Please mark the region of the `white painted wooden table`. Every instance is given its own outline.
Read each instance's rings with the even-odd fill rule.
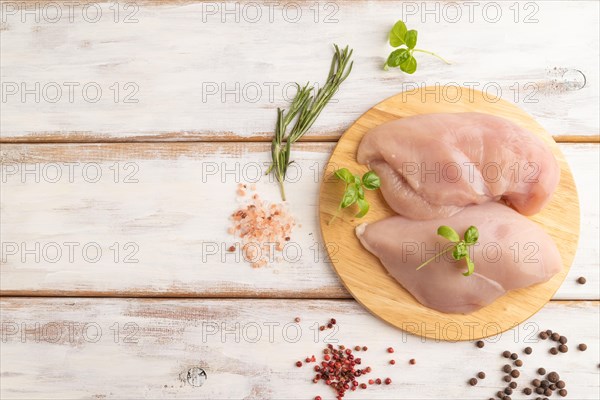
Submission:
[[[599,225],[599,3],[595,1],[451,2],[302,1],[221,3],[196,1],[66,2],[60,1],[1,1],[1,238],[1,310],[0,395],[3,399],[66,398],[116,398],[291,399],[334,398],[328,387],[312,384],[309,369],[294,367],[295,361],[321,351],[325,336],[315,334],[314,326],[336,317],[339,327],[332,337],[340,344],[370,346],[364,357],[380,377],[392,377],[394,384],[347,395],[348,399],[478,399],[491,397],[502,387],[500,351],[535,348],[522,370],[524,385],[541,365],[558,371],[566,379],[571,400],[600,398]],[[571,164],[580,195],[582,226],[578,252],[571,272],[551,303],[528,321],[477,349],[472,343],[426,342],[384,324],[353,301],[329,266],[317,223],[317,194],[322,174],[335,141],[354,119],[378,101],[403,90],[423,85],[470,85],[519,104],[553,134]],[[276,107],[285,106],[293,82],[323,81],[333,42],[355,48],[355,71],[294,154],[295,174],[288,185],[289,208],[301,225],[293,233],[294,250],[284,261],[256,270],[227,249],[235,240],[227,234],[228,216],[236,207],[235,190],[238,182],[256,182],[260,195],[277,202],[278,192],[270,177],[265,177]],[[380,69],[389,51],[385,39],[390,26],[400,18],[419,31],[419,46],[438,52],[453,62],[450,66],[421,54],[415,76]],[[554,329],[568,336],[571,352],[550,357],[547,343],[535,339],[538,329]],[[204,369],[209,379],[200,387],[186,377],[194,366]],[[474,388],[465,382],[481,369],[489,376]],[[388,366],[387,346],[395,346],[397,366]],[[579,342],[589,345],[587,353],[574,350]],[[576,284],[578,276],[586,276],[587,285]]]

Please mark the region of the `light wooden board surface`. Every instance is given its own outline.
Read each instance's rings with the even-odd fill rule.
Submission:
[[[356,157],[357,151],[363,137],[367,132],[383,123],[422,114],[445,112],[449,113],[480,112],[508,119],[537,136],[549,146],[560,166],[560,181],[549,203],[531,219],[542,226],[547,233],[553,238],[562,257],[563,268],[548,281],[538,285],[509,292],[489,305],[469,314],[448,314],[423,306],[387,272],[377,257],[366,250],[356,236],[355,229],[359,224],[373,222],[397,215],[387,204],[382,196],[367,195],[371,208],[368,215],[360,220],[347,212],[332,224],[330,222],[339,209],[342,186],[333,179],[324,178],[320,193],[319,212],[320,225],[324,242],[338,244],[339,250],[332,264],[346,287],[355,299],[380,318],[399,328],[403,327],[407,318],[418,321],[419,328],[416,334],[428,337],[435,325],[456,322],[460,324],[477,323],[474,333],[476,339],[496,333],[486,331],[487,323],[497,321],[503,331],[511,328],[516,321],[524,321],[544,306],[553,296],[567,276],[577,248],[579,237],[579,202],[574,180],[566,160],[549,134],[527,114],[513,104],[500,100],[490,100],[485,93],[465,88],[449,91],[447,97],[461,100],[450,101],[443,98],[442,93],[434,88],[426,88],[396,95],[376,105],[359,118],[341,137],[328,163],[345,167],[361,176],[368,170],[367,166],[358,164]],[[468,340],[473,337],[458,329],[455,334],[462,340]],[[426,93],[432,94],[439,101],[427,100]]]
[[[503,386],[501,368],[507,361],[499,354],[506,349],[522,354],[523,347],[530,346],[535,350],[531,356],[523,356],[522,377],[517,381],[522,389],[534,376],[538,367],[557,371],[566,382],[570,399],[597,399],[600,394],[598,365],[600,348],[597,339],[600,315],[597,302],[554,302],[517,329],[487,341],[483,350],[468,342],[438,342],[407,335],[373,317],[355,302],[348,300],[225,300],[62,299],[7,298],[1,300],[3,344],[0,350],[2,373],[1,398],[74,398],[115,399],[132,398],[171,399],[175,398],[218,399],[312,399],[316,394],[330,400],[335,397],[324,384],[312,384],[310,368],[296,368],[295,361],[323,351],[325,340],[348,346],[367,345],[369,351],[358,353],[373,370],[372,377],[391,377],[394,383],[351,394],[346,398],[393,399],[479,399],[491,397]],[[549,342],[539,341],[535,335],[541,329],[553,329],[568,337],[570,352],[556,356],[548,354]],[[191,386],[179,377],[195,366],[203,368],[208,376],[202,387]],[[326,339],[323,335],[315,337],[311,326],[325,322],[332,317],[337,319],[339,329]],[[488,375],[477,387],[470,387],[466,382],[481,370]],[[392,345],[397,365],[391,366],[387,363],[391,357],[385,350]],[[574,349],[581,342],[589,344],[588,350],[582,353]],[[21,336],[21,323],[28,329],[25,336]],[[412,357],[418,362],[413,367],[407,363]],[[294,322],[295,316],[302,318],[298,327]]]
[[[197,143],[189,144],[17,145],[2,145],[1,233],[3,242],[17,243],[17,254],[7,255],[2,264],[1,289],[7,294],[41,294],[149,296],[204,296],[349,297],[326,258],[318,224],[317,205],[321,177],[334,144],[301,144],[294,154],[295,170],[290,170],[289,209],[301,224],[292,235],[293,247],[302,250],[299,259],[290,251],[288,260],[262,269],[252,269],[249,264],[225,251],[235,240],[227,234],[228,216],[237,206],[235,192],[238,183],[243,180],[250,183],[259,177],[258,192],[270,200],[279,201],[277,187],[270,177],[264,177],[269,155],[267,144]],[[582,231],[579,247],[571,272],[554,298],[560,299],[600,299],[598,263],[598,188],[595,175],[588,172],[599,169],[599,146],[595,144],[559,144],[572,167],[576,183],[581,193]],[[103,248],[103,258],[94,263],[83,258],[82,247],[89,243],[97,243]],[[49,246],[47,256],[42,255],[42,248],[56,242],[64,253],[55,263]],[[138,246],[137,262],[124,262],[132,248],[125,252],[123,246],[131,241]],[[27,253],[24,263],[21,256],[28,249],[35,249],[35,243],[40,243],[39,262]],[[68,242],[79,242],[74,261],[69,262]],[[108,248],[116,242],[120,244],[118,262],[113,261],[115,252]],[[580,276],[586,276],[589,284],[581,285],[574,282]],[[124,183],[128,173],[139,182]],[[61,173],[61,179],[55,183],[56,167]],[[213,242],[221,249],[214,255]],[[103,174],[95,184],[97,170]],[[115,184],[115,170],[121,172]],[[96,255],[91,249],[89,260]]]
[[[390,96],[411,87],[454,84],[501,92],[503,98],[519,104],[551,133],[558,136],[593,136],[599,133],[599,41],[598,2],[591,1],[490,2],[474,2],[312,1],[290,2],[237,2],[151,1],[122,2],[116,17],[114,2],[97,1],[84,15],[83,6],[75,6],[72,19],[65,4],[62,18],[53,22],[53,11],[43,8],[47,1],[22,2],[40,15],[5,10],[2,26],[1,78],[6,96],[1,117],[2,139],[11,141],[134,140],[266,139],[272,130],[277,106],[284,106],[292,92],[286,93],[293,82],[324,82],[333,42],[355,48],[355,70],[308,137],[336,139],[352,122],[373,105]],[[438,52],[453,62],[450,66],[424,54],[418,55],[419,69],[414,76],[380,69],[391,49],[385,41],[392,23],[402,17],[419,33],[419,47]],[[585,88],[573,91],[560,75],[569,70],[581,70],[588,79]],[[23,97],[22,84],[40,95],[37,103],[33,93]],[[99,20],[94,22],[96,7],[101,10]],[[56,97],[56,85],[61,89],[61,98]],[[556,27],[569,34],[556,34]],[[103,92],[96,97],[96,86]]]

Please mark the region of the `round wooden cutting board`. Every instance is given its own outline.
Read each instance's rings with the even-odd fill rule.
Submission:
[[[566,161],[558,146],[547,132],[532,118],[515,105],[471,89],[454,86],[450,87],[423,88],[401,93],[376,105],[358,119],[342,136],[331,157],[321,189],[319,216],[322,233],[333,267],[353,297],[371,312],[389,323],[410,333],[438,340],[472,340],[499,334],[518,325],[542,308],[552,297],[567,275],[577,249],[580,219],[578,196],[572,174]],[[546,283],[510,292],[490,305],[468,315],[442,313],[423,306],[395,280],[390,276],[377,258],[362,247],[355,234],[355,227],[361,223],[376,221],[395,214],[387,205],[379,191],[365,193],[372,208],[364,218],[358,219],[353,217],[357,211],[354,206],[343,211],[333,224],[327,225],[339,205],[344,185],[332,177],[333,170],[344,167],[362,175],[368,168],[356,163],[356,151],[363,136],[369,129],[391,120],[421,114],[445,112],[474,112],[488,113],[506,118],[538,135],[550,146],[561,167],[561,177],[559,185],[550,202],[542,211],[530,219],[541,225],[554,239],[562,256],[564,266],[563,270]]]

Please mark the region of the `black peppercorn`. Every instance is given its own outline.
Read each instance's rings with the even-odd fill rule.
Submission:
[[[514,392],[513,391],[510,387],[508,387],[504,389],[504,393],[508,395],[510,395]]]
[[[539,387],[541,383],[542,382],[538,379],[534,379],[531,383],[534,387]]]
[[[548,374],[547,379],[550,381],[548,382],[554,383],[558,382],[560,379],[560,378],[559,374],[553,371]]]
[[[553,392],[550,388],[547,388],[544,393],[545,396],[551,396]]]
[[[532,353],[532,348],[530,347],[526,347],[524,350],[525,353],[529,355],[530,354]]]
[[[566,344],[568,340],[565,336],[560,336],[559,341],[559,343],[564,344]]]
[[[579,343],[578,349],[581,351],[586,351],[587,349],[587,345],[583,343],[581,343],[580,345]]]
[[[563,397],[567,396],[567,390],[565,389],[560,389],[562,390],[558,390],[560,391],[558,392],[561,397]]]
[[[512,369],[512,368],[509,364],[505,364],[503,368],[503,372],[508,373],[510,373]]]
[[[546,370],[543,368],[539,368],[537,371],[539,375],[544,375],[546,374]]]
[[[510,375],[514,378],[518,378],[520,376],[520,372],[519,371],[515,369],[516,370],[511,371]]]
[[[543,340],[547,340],[549,335],[548,336],[547,332],[542,331],[541,333],[540,331],[539,338]]]
[[[480,379],[485,379],[486,375],[483,371],[482,371],[478,373],[477,376]]]
[[[480,340],[476,342],[476,346],[479,348],[483,348],[485,345],[486,344],[482,341]]]
[[[565,388],[566,385],[564,381],[560,380],[556,383],[556,385],[558,389],[562,389]]]
[[[532,389],[530,388],[525,388],[523,391],[524,394],[527,395],[531,395],[532,393]]]
[[[557,348],[553,347],[548,351],[553,355],[557,355],[558,353],[558,352]]]
[[[511,376],[509,375],[505,375],[507,376],[504,376],[503,380],[506,382],[511,382],[512,380]]]
[[[518,355],[516,353],[512,353],[510,357],[513,361],[514,360],[518,359]]]
[[[469,380],[469,384],[472,386],[473,386],[477,385],[477,380],[476,378],[472,378]]]
[[[523,366],[523,361],[519,359],[518,358],[515,362],[515,364],[518,368],[519,367]]]
[[[586,278],[584,277],[579,277],[577,280],[578,283],[583,285],[584,284],[586,283]]]
[[[568,352],[568,346],[564,344],[562,344],[558,347],[558,351],[562,352],[560,353],[564,353]]]
[[[516,381],[515,383],[514,381],[510,383],[509,386],[512,389],[516,389],[518,385]]]
[[[560,337],[560,334],[559,334],[555,332],[556,333],[552,333],[551,338],[551,340],[556,341],[558,341]]]

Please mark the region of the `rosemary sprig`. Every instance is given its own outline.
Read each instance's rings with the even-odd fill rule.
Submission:
[[[274,137],[271,148],[272,156],[272,163],[268,170],[267,174],[273,171],[280,187],[282,199],[286,200],[284,184],[288,167],[290,163],[291,146],[305,134],[312,126],[324,108],[337,91],[342,82],[347,78],[351,71],[354,62],[349,63],[353,50],[346,47],[342,50],[335,44],[335,49],[326,83],[313,95],[313,88],[308,83],[302,87],[297,84],[298,90],[287,112],[278,108]],[[286,135],[288,126],[296,119],[291,131]]]

